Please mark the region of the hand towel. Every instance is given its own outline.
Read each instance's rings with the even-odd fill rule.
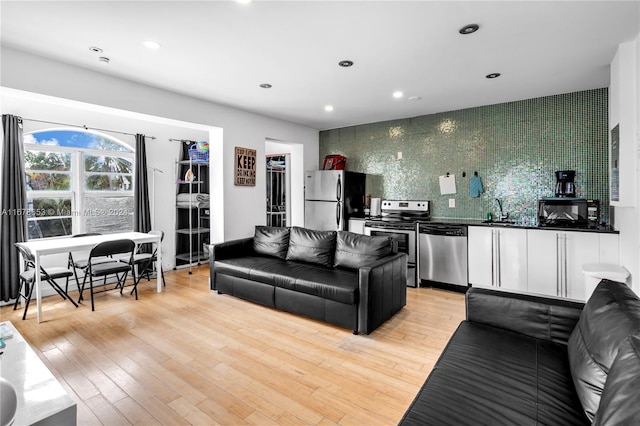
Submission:
[[[480,177],[479,176],[475,176],[470,179],[469,186],[469,192],[471,197],[474,198],[478,198],[484,191],[482,181]]]

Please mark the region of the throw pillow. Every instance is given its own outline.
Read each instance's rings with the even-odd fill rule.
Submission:
[[[640,300],[626,284],[605,280],[601,280],[594,292],[585,305],[577,324],[568,341],[568,351],[570,368],[575,388],[584,410],[589,420],[593,421],[599,406],[602,392],[610,369],[618,353],[618,348],[621,342],[634,332],[640,330]]]
[[[628,337],[620,346],[617,355],[612,365],[607,378],[601,398],[599,407],[593,423],[594,426],[635,425],[640,425],[640,411],[639,407],[640,395],[640,333]]]
[[[319,264],[331,267],[333,264],[333,258],[335,249],[336,235],[336,231],[319,231],[296,227],[292,227],[291,230],[288,250],[286,260],[300,261]]]
[[[358,269],[357,268],[387,256],[392,253],[392,238],[383,236],[369,236],[356,234],[351,232],[339,231],[337,234],[335,258],[335,266]]]
[[[289,228],[281,227],[256,226],[255,229],[253,244],[254,251],[258,254],[285,259],[287,254],[289,244],[290,232]]]

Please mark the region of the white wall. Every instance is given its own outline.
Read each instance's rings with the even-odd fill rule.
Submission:
[[[212,178],[212,200],[219,200],[219,211],[214,205],[212,212],[218,222],[212,234],[212,242],[244,237],[252,234],[255,224],[264,222],[264,207],[266,203],[265,184],[265,164],[258,161],[256,187],[235,187],[233,181],[234,148],[238,146],[256,149],[258,158],[263,158],[265,154],[265,140],[273,139],[287,143],[295,143],[303,146],[302,161],[303,170],[316,167],[318,160],[318,130],[166,91],[32,55],[4,47],[1,53],[2,57],[0,86],[103,106],[210,127]],[[165,206],[168,210],[173,210],[172,203]],[[167,156],[168,152],[160,152],[161,157]],[[15,113],[2,108],[3,113]]]
[[[640,210],[636,201],[640,198],[640,174],[638,170],[638,157],[640,150],[640,35],[633,41],[621,44],[611,64],[611,80],[609,92],[609,125],[610,129],[619,124],[620,134],[620,202],[615,203],[615,224],[620,232],[620,264],[631,272],[631,285],[635,292],[640,294]]]

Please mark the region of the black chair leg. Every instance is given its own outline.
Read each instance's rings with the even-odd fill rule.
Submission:
[[[30,286],[29,287],[28,295],[26,296],[26,300],[24,312],[22,318],[22,320],[25,320],[26,318],[29,305],[32,295],[34,287],[35,287],[35,282],[32,282]]]
[[[14,311],[16,310],[21,297],[25,299],[26,299],[26,293],[27,293],[29,289],[28,287],[28,283],[25,289],[25,294],[23,297],[22,292],[23,288],[26,282],[20,278],[20,282],[19,287],[13,309]]]
[[[91,300],[91,305],[92,311],[95,311],[94,303],[94,299],[93,282],[92,275],[90,275],[89,278],[90,282]]]

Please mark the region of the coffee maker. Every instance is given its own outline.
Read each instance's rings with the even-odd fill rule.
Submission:
[[[556,178],[555,195],[557,197],[575,197],[576,193],[574,181],[575,179],[575,171],[571,170],[564,171],[555,171]]]

